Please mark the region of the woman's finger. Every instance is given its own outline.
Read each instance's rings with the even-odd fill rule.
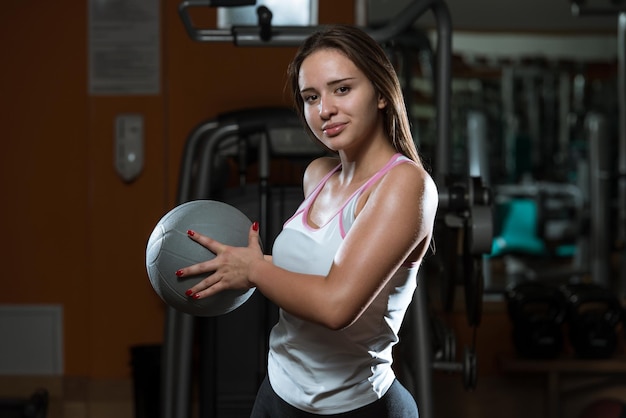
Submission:
[[[218,293],[227,288],[220,280],[216,279],[212,279],[212,276],[210,276],[205,279],[194,286],[188,290],[187,289],[186,295],[195,299],[200,299],[211,296]]]
[[[217,255],[223,252],[226,246],[218,241],[211,238],[196,231],[189,229],[187,233],[189,237],[212,252]]]
[[[175,272],[176,276],[182,278],[196,275],[206,273],[212,273],[218,269],[218,262],[215,258],[210,260],[192,265],[182,268]]]
[[[186,295],[196,298],[199,298],[201,294],[219,281],[216,275],[212,274],[201,281],[197,283],[186,291]]]
[[[252,248],[261,250],[261,247],[259,237],[259,223],[255,221],[252,224],[249,231],[249,248]]]

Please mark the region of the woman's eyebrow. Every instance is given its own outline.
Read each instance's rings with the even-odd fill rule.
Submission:
[[[326,84],[327,87],[331,87],[335,85],[343,83],[347,81],[353,80],[356,77],[345,77],[347,78],[343,78],[335,80],[328,81]],[[316,90],[312,87],[306,87],[300,90],[300,94],[308,92]]]

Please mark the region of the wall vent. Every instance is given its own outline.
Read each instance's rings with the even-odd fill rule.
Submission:
[[[59,305],[0,305],[0,375],[63,375],[63,308]]]

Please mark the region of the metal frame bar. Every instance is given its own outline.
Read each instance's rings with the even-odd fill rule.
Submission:
[[[571,6],[572,14],[576,16],[617,16],[617,25],[618,91],[618,142],[617,171],[617,241],[620,247],[619,266],[617,290],[620,297],[626,297],[626,6],[619,4],[603,8],[586,6],[582,0],[573,0]]]

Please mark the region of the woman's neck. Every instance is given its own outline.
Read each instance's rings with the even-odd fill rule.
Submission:
[[[370,147],[362,152],[350,154],[340,151],[339,155],[341,162],[341,169],[338,174],[340,183],[345,184],[356,182],[361,182],[369,178],[375,173],[382,168],[397,151],[389,143],[376,147]]]

